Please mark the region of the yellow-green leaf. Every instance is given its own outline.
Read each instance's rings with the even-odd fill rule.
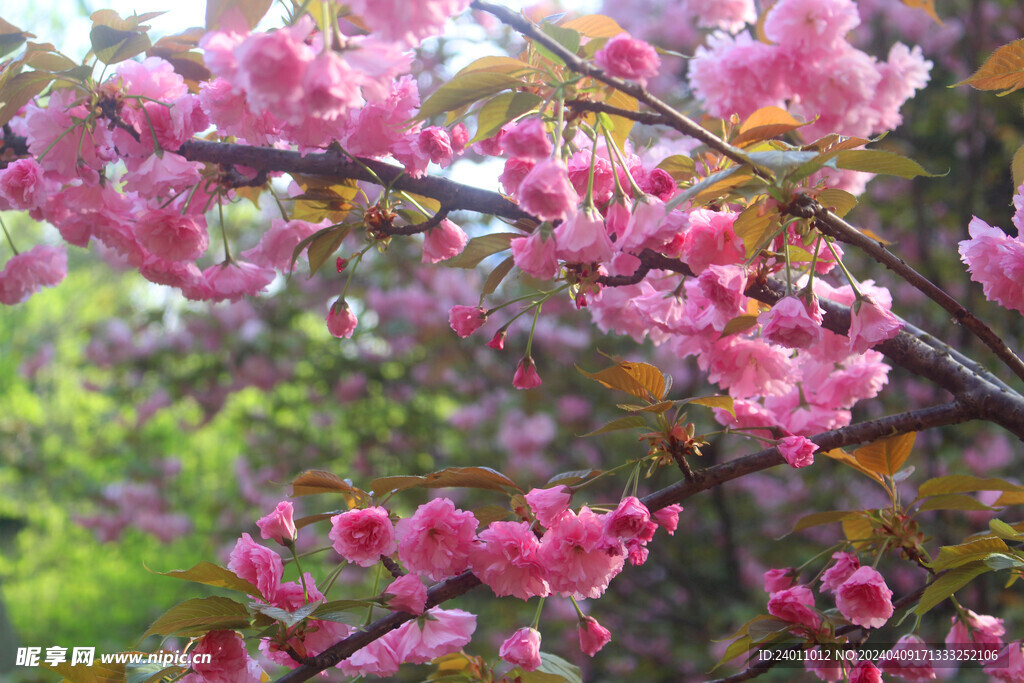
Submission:
[[[998,478],[980,478],[969,475],[949,475],[949,476],[934,478],[924,482],[920,487],[918,493],[919,498],[941,494],[973,492],[986,490],[1024,493],[1024,487]]]
[[[983,511],[990,511],[994,509],[975,498],[964,494],[944,494],[925,499],[918,509],[919,511],[942,510],[960,510]]]
[[[747,330],[756,325],[759,316],[751,314],[744,314],[734,318],[727,323],[719,337],[722,338]]]
[[[805,516],[798,520],[789,533],[794,533],[809,528],[839,522],[856,517],[863,517],[864,513],[860,511],[847,511],[837,510],[812,513]]]
[[[989,526],[991,530],[998,538],[1009,541],[1017,542],[1024,541],[1024,534],[1019,532],[1010,525],[1003,521],[998,519],[993,519],[989,521]]]
[[[458,256],[444,261],[443,265],[456,268],[469,269],[474,268],[487,257],[505,250],[509,248],[512,240],[523,235],[515,233],[496,233],[473,238],[468,242],[465,249]]]
[[[633,120],[621,116],[609,115],[608,117],[611,121],[613,125],[613,129],[611,133],[612,138],[620,150],[622,150],[635,123]],[[639,107],[637,99],[619,90],[614,90],[611,95],[605,100],[606,104],[622,109],[633,112],[638,111]]]
[[[525,62],[506,56],[485,56],[474,61],[455,74],[455,78],[467,74],[477,72],[487,72],[511,75],[524,75],[536,70]]]
[[[778,214],[773,210],[766,210],[763,201],[758,201],[745,209],[736,219],[733,225],[734,233],[743,240],[747,258],[750,258],[760,251],[773,237],[778,227]]]
[[[879,439],[854,451],[854,457],[861,465],[872,472],[891,477],[896,474],[902,466],[911,452],[916,436],[916,431],[904,434]]]
[[[604,15],[592,14],[582,16],[564,23],[560,26],[576,30],[581,34],[590,38],[610,38],[624,32],[624,29],[613,19]]]
[[[636,363],[624,361],[596,373],[590,373],[576,366],[579,372],[609,388],[620,390],[642,399],[657,401],[664,397],[665,387],[664,374],[654,366],[646,363]]]
[[[42,666],[63,676],[65,680],[71,683],[123,683],[126,679],[126,663],[102,663],[97,659],[91,666],[85,666],[81,664],[71,665],[69,661],[54,665],[41,664]],[[146,652],[143,656],[149,656]]]
[[[867,469],[862,465],[851,455],[842,449],[836,448],[822,453],[830,458],[838,461],[864,474],[881,484],[882,480],[881,476],[875,472]]]
[[[966,84],[980,90],[1001,90],[998,96],[1003,96],[1024,87],[1024,39],[1020,39],[997,48],[984,64],[970,77],[952,86],[954,87]]]
[[[696,171],[696,164],[692,158],[682,155],[671,155],[659,163],[657,167],[667,172],[677,183],[691,179]]]
[[[487,296],[494,292],[514,266],[514,261],[513,257],[509,256],[496,267],[488,276],[481,291],[481,296]]]
[[[996,506],[1006,506],[1024,504],[1024,491],[1006,491],[1001,494],[994,504]]]
[[[731,396],[716,395],[713,396],[684,399],[681,403],[690,403],[712,408],[718,408],[729,412],[735,419],[736,415],[734,405],[734,400]]]
[[[843,519],[841,523],[844,535],[846,539],[859,549],[864,546],[871,537],[873,533],[873,529],[870,520],[866,517],[862,515],[860,516],[850,517]]]
[[[332,228],[309,243],[307,252],[309,261],[310,271],[309,277],[313,277],[331,255],[335,253],[349,233],[351,225],[339,225]]]
[[[759,141],[777,137],[807,124],[799,121],[783,109],[773,106],[769,106],[756,110],[740,126],[739,133],[732,143],[738,146],[742,146]]]
[[[46,88],[54,79],[54,74],[38,71],[28,71],[16,74],[5,80],[0,88],[0,125],[6,124],[17,114],[18,110]]]
[[[240,15],[246,22],[250,30],[254,29],[270,8],[274,0],[207,0],[205,19],[206,29],[212,31],[219,29],[223,21],[230,19],[232,14]]]
[[[988,536],[961,544],[952,546],[944,546],[940,548],[939,555],[932,561],[931,566],[936,571],[952,568],[976,561],[981,561],[991,553],[1004,553],[1009,550],[1005,542],[999,538]]]
[[[647,426],[647,422],[642,416],[636,415],[631,415],[618,418],[606,424],[602,427],[586,434],[580,436],[587,437],[610,432],[643,427]]]
[[[977,576],[990,570],[981,561],[976,563],[955,568],[941,575],[926,588],[917,606],[914,610],[915,614],[921,616],[965,586]]]
[[[260,596],[258,589],[251,583],[241,578],[229,570],[207,561],[203,561],[186,570],[174,570],[166,572],[155,572],[161,575],[246,593],[255,596]]]
[[[882,150],[844,150],[835,155],[837,167],[844,169],[879,174],[892,175],[905,178],[913,178],[919,176],[934,177],[934,174],[929,173],[918,163],[904,156]]]
[[[246,606],[228,598],[216,596],[187,600],[172,608],[154,622],[140,638],[144,639],[153,634],[165,635],[199,636],[213,630],[232,630],[245,628],[249,626],[251,619]]]
[[[422,105],[416,118],[423,120],[494,95],[505,90],[524,85],[521,78],[505,73],[490,71],[473,71],[457,75],[437,89]]]
[[[483,105],[477,115],[478,122],[477,131],[470,143],[476,142],[492,137],[508,122],[522,115],[535,109],[543,101],[537,95],[527,92],[516,92],[512,93],[503,93],[496,96]]]
[[[1011,166],[1014,187],[1019,187],[1024,181],[1024,145],[1022,145],[1014,154],[1012,159]]]
[[[93,51],[98,59],[105,64],[114,64],[131,58],[149,49],[151,45],[149,37],[144,33],[138,30],[122,30],[103,24],[95,24],[90,32],[90,40]]]
[[[830,210],[837,215],[841,217],[845,216],[849,211],[857,205],[858,201],[855,196],[841,189],[830,188],[817,192],[816,199],[821,205]]]

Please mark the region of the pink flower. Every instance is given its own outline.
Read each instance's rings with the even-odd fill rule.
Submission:
[[[542,537],[539,558],[548,571],[548,580],[552,590],[566,596],[597,598],[603,594],[612,578],[622,570],[625,562],[625,549],[620,545],[610,545],[603,532],[603,518],[584,506],[577,515],[570,510],[565,512],[556,519]]]
[[[810,589],[803,584],[771,594],[767,607],[769,614],[785,621],[801,625],[813,632],[818,630],[821,624],[821,616],[813,609],[814,598]]]
[[[261,531],[261,538],[266,539],[271,539],[283,545],[288,545],[293,542],[297,534],[297,530],[293,518],[293,504],[289,501],[281,501],[276,507],[274,511],[256,522]]]
[[[572,263],[591,263],[609,261],[612,255],[612,244],[602,216],[595,210],[588,207],[581,211],[573,213],[560,225],[554,231],[558,257]]]
[[[501,141],[506,153],[512,157],[541,160],[549,156],[554,148],[546,130],[543,121],[537,117],[530,117],[520,121],[512,128],[504,133]]]
[[[564,220],[573,212],[578,202],[578,197],[569,180],[566,167],[560,160],[548,159],[537,164],[526,176],[520,184],[517,191],[520,206],[526,211],[544,221]]]
[[[595,62],[610,75],[615,77],[639,81],[643,83],[649,78],[656,77],[660,66],[660,59],[654,48],[644,41],[632,38],[628,33],[620,33],[609,40],[594,56]]]
[[[309,572],[304,572],[305,587],[300,581],[292,581],[281,583],[276,593],[272,605],[290,611],[295,611],[307,604],[313,603],[325,600],[325,596],[317,589],[315,580]]]
[[[581,651],[592,657],[606,645],[611,639],[610,631],[599,624],[593,617],[587,616],[580,623],[578,630]]]
[[[248,533],[243,533],[230,554],[227,568],[241,578],[256,586],[263,597],[267,602],[273,602],[283,575],[283,562],[277,553],[255,542]]]
[[[835,564],[823,573],[822,579],[821,592],[833,592],[855,572],[861,566],[859,560],[856,555],[849,553],[838,551],[832,554],[832,559],[835,560]]]
[[[528,274],[539,279],[545,280],[554,278],[558,270],[555,239],[549,239],[545,241],[538,229],[527,237],[514,238],[511,242],[511,247],[514,263],[522,270]]]
[[[621,500],[617,508],[605,517],[604,532],[606,536],[626,541],[637,540],[644,542],[651,540],[657,528],[657,524],[651,520],[649,511],[645,505],[634,496],[629,496]]]
[[[536,165],[537,161],[514,157],[505,162],[504,169],[498,180],[506,194],[515,195],[523,180]]]
[[[234,50],[238,67],[235,85],[245,91],[248,101],[256,111],[270,111],[283,120],[301,123],[304,116],[304,99],[306,92],[303,86],[307,68],[314,59],[315,52],[303,42],[315,24],[311,19],[304,17],[292,27],[265,32],[251,34]]]
[[[418,615],[423,613],[427,598],[426,588],[419,577],[414,574],[407,574],[394,580],[383,593],[387,599],[387,605],[390,609],[403,611]]]
[[[351,0],[347,3],[353,12],[362,16],[373,31],[383,39],[388,41],[403,42],[411,47],[418,45],[423,39],[441,33],[446,20],[465,9],[469,4],[469,0],[422,0],[412,3],[401,0]]]
[[[545,578],[544,568],[538,558],[540,543],[527,522],[509,522],[495,521],[479,534],[479,538],[470,555],[470,568],[478,578],[492,589],[496,596],[512,595],[523,600],[536,596],[545,596],[549,594],[549,586]]]
[[[450,308],[449,319],[450,327],[462,338],[466,338],[482,326],[487,321],[487,315],[485,309],[478,307],[457,305]]]
[[[263,672],[257,661],[250,658],[243,639],[235,631],[221,630],[207,632],[190,653],[194,655],[209,655],[209,663],[203,663],[206,657],[193,657],[195,662],[192,666],[197,681],[208,683],[260,683]]]
[[[396,550],[395,529],[390,520],[386,509],[378,507],[351,510],[331,517],[332,526],[329,537],[335,550],[348,561],[364,567],[370,567],[377,563],[382,555],[390,555]]]
[[[434,608],[426,612],[420,619],[408,622],[396,632],[397,636],[392,642],[399,661],[417,664],[421,664],[460,650],[469,643],[476,627],[476,616],[463,610],[455,609],[445,610]]]
[[[256,246],[243,252],[242,257],[257,265],[285,272],[290,271],[295,247],[303,240],[328,225],[327,221],[316,224],[301,220],[286,221],[279,219],[273,219],[269,230],[265,232]]]
[[[45,245],[37,245],[28,251],[17,254],[8,260],[0,274],[0,303],[11,305],[23,302],[30,296],[44,286],[54,286],[62,281],[67,273],[67,254],[62,248]]]
[[[29,157],[11,162],[4,169],[0,169],[0,198],[6,199],[12,208],[18,210],[30,210],[42,206],[48,198],[48,185],[43,176],[43,170],[34,158]]]
[[[863,566],[856,570],[835,591],[836,604],[841,614],[852,623],[867,628],[879,628],[885,624],[892,615],[894,610],[891,600],[893,593],[887,586],[881,574],[871,567]]]
[[[849,331],[850,349],[852,353],[863,353],[870,348],[895,336],[899,332],[903,325],[888,309],[881,306],[868,296],[862,300],[854,303],[851,309],[851,323]]]
[[[217,301],[226,300],[237,302],[244,296],[254,296],[265,289],[275,277],[275,271],[242,261],[232,262],[227,261],[208,267],[203,273],[210,288],[212,298]]]
[[[399,557],[409,570],[437,581],[462,572],[469,566],[469,555],[472,549],[478,522],[473,513],[457,509],[452,501],[446,498],[438,498],[420,506],[412,517],[400,520],[396,527]]]
[[[451,162],[453,157],[453,151],[451,139],[447,130],[436,126],[431,126],[420,131],[417,141],[418,146],[427,155],[431,162],[438,164],[443,168],[448,166]]]
[[[572,496],[570,489],[562,484],[551,488],[542,489],[534,488],[525,495],[525,499],[539,522],[546,527],[550,527],[562,513],[566,511]]]
[[[358,322],[356,315],[351,309],[345,300],[339,297],[330,308],[326,318],[327,325],[328,329],[332,336],[339,338],[351,338],[357,326]]]
[[[527,671],[533,671],[540,667],[542,663],[540,652],[541,634],[534,628],[522,628],[517,631],[503,643],[499,650],[500,657],[504,660]]]
[[[502,328],[497,331],[492,338],[486,345],[495,350],[503,350],[505,341],[507,334],[507,328]]]
[[[823,316],[815,297],[810,306],[796,297],[789,296],[779,300],[770,310],[758,316],[758,321],[762,326],[762,336],[772,342],[788,348],[807,348],[820,342],[823,335],[821,325]]]
[[[135,234],[140,243],[154,255],[169,261],[194,261],[205,253],[209,245],[209,239],[206,229],[205,218],[201,216],[183,215],[175,210],[158,209],[148,211],[140,217],[135,229]]]
[[[818,446],[807,438],[802,436],[791,436],[782,438],[778,442],[777,447],[789,465],[794,468],[801,468],[813,464],[813,453],[818,450]]]
[[[794,570],[791,568],[777,568],[768,570],[763,574],[764,590],[771,594],[790,588],[793,584],[793,578]]]
[[[996,659],[984,667],[983,672],[996,680],[1008,683],[1024,683],[1024,648],[1021,641],[1013,641],[1005,646]]]
[[[683,511],[683,507],[678,504],[671,504],[654,512],[653,516],[658,525],[665,529],[670,535],[674,535],[675,530],[678,528],[678,521],[679,513]]]
[[[513,377],[513,385],[516,389],[525,390],[536,388],[542,384],[542,381],[531,356],[526,356],[520,362]]]
[[[765,33],[773,43],[791,45],[802,49],[826,48],[842,40],[845,35],[861,22],[856,5],[850,0],[783,0],[772,7],[764,24]]]
[[[321,53],[308,63],[303,75],[302,88],[304,92],[303,100],[306,106],[308,114],[327,121],[337,120],[363,104],[363,99],[360,93],[359,85],[361,74],[350,65],[349,61],[334,51],[326,51]]]
[[[972,644],[977,644],[979,653],[983,649],[1000,650],[1004,645],[1002,636],[1006,634],[1002,619],[987,615],[979,615],[970,610],[965,610],[967,617],[967,624],[963,623],[958,617],[953,616],[953,624],[945,640],[948,649],[955,650],[968,650]]]
[[[464,249],[468,241],[468,236],[461,228],[449,220],[444,219],[436,226],[426,232],[424,238],[422,263],[435,263],[449,259],[461,253]]]
[[[975,216],[969,225],[971,239],[959,242],[959,250],[963,261],[967,264],[972,280],[982,284],[985,297],[1009,309],[1024,312],[1024,289],[1020,285],[1018,274],[1024,272],[1024,244],[1019,237],[1012,238],[1000,229],[991,226]],[[1019,192],[1014,196],[1015,204],[1022,195]],[[1015,214],[1015,223],[1019,222]]]
[[[872,662],[865,660],[858,663],[850,674],[849,683],[882,683],[881,672]]]
[[[709,264],[730,265],[742,263],[745,258],[745,250],[742,240],[736,236],[733,225],[738,214],[726,211],[718,212],[702,209],[695,209],[689,213],[689,226],[683,237],[681,257],[695,273],[700,274]]]
[[[929,649],[921,639],[914,635],[908,635],[900,638],[896,645],[879,660],[880,667],[883,672],[898,676],[909,681],[926,681],[936,679],[936,674],[931,664],[932,659],[929,655]]]

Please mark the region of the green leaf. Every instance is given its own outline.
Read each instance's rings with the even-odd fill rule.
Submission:
[[[910,432],[905,434],[879,439],[854,451],[854,457],[861,465],[870,471],[883,475],[891,477],[896,474],[909,456],[916,438],[916,432]]]
[[[745,167],[737,166],[732,166],[708,176],[691,186],[683,190],[666,203],[666,211],[670,211],[703,192],[729,187],[729,183],[734,183],[734,186],[746,181],[750,176],[750,172],[737,173]]]
[[[161,575],[184,580],[246,593],[255,596],[260,596],[259,591],[256,586],[238,576],[229,570],[207,561],[203,561],[186,570],[174,570],[166,572],[153,572]]]
[[[990,569],[997,571],[1012,569],[1019,569],[1024,567],[1024,560],[1012,555],[995,553],[985,558],[984,563]]]
[[[494,136],[506,123],[520,116],[537,108],[543,99],[532,93],[526,92],[516,92],[512,93],[502,93],[493,98],[483,105],[477,115],[478,124],[476,133],[470,143],[471,144]]]
[[[853,195],[843,190],[832,188],[827,188],[817,193],[816,199],[821,205],[830,210],[837,215],[841,217],[845,216],[849,211],[857,205],[858,199]]]
[[[989,521],[989,526],[992,532],[999,538],[1008,541],[1017,542],[1024,541],[1024,534],[1018,532],[1015,528],[999,519],[993,519]]]
[[[579,32],[569,28],[562,27],[549,23],[545,23],[541,26],[541,30],[572,54],[576,54],[579,49],[581,42],[581,36]],[[560,64],[564,64],[563,59],[538,42],[533,43],[536,50],[542,55],[553,62]]]
[[[839,153],[835,156],[837,168],[880,174],[892,175],[905,178],[913,178],[919,176],[935,177],[916,162],[904,156],[890,152],[879,150],[846,150]]]
[[[329,621],[357,626],[361,626],[365,620],[365,611],[368,607],[379,605],[376,601],[360,600],[336,600],[320,604],[310,615],[313,619]]]
[[[624,32],[624,29],[613,19],[607,16],[596,14],[592,14],[582,16],[561,24],[561,28],[572,29],[589,38],[610,38]]]
[[[469,241],[462,253],[455,257],[442,262],[444,266],[466,269],[474,268],[487,257],[510,248],[511,240],[524,235],[516,233],[496,233],[473,238]]]
[[[971,564],[954,568],[941,575],[926,588],[918,604],[914,609],[914,613],[921,616],[965,586],[976,577],[990,570],[981,561]]]
[[[629,412],[651,412],[661,414],[672,408],[675,402],[671,401],[662,401],[656,403],[644,405],[632,404],[615,404],[620,409]]]
[[[951,87],[955,87],[966,84],[980,90],[1003,90],[997,95],[1004,96],[1024,87],[1024,39],[1020,39],[999,47],[973,75]]]
[[[671,155],[660,162],[657,167],[667,172],[677,183],[691,179],[696,174],[696,164],[692,158],[682,155]]]
[[[0,58],[18,49],[32,34],[24,32],[11,24],[0,18]]]
[[[232,13],[240,13],[248,25],[250,30],[254,29],[270,8],[274,0],[207,0],[205,19],[206,31],[213,31],[220,28],[222,20],[230,17]]]
[[[644,417],[637,415],[630,415],[613,420],[602,427],[586,434],[580,436],[587,437],[610,432],[643,427],[648,426]]]
[[[777,211],[771,209],[767,210],[762,199],[749,206],[741,212],[734,222],[733,227],[735,234],[743,240],[747,258],[750,258],[764,249],[780,228]]]
[[[536,671],[558,677],[569,683],[582,683],[582,675],[579,668],[562,658],[550,653],[540,652],[542,664]]]
[[[439,88],[423,103],[417,116],[417,120],[424,120],[436,115],[470,104],[503,91],[525,85],[521,78],[505,73],[486,71],[474,71],[458,74]]]
[[[848,510],[846,511],[840,510],[811,513],[798,520],[791,530],[787,535],[813,527],[839,522],[857,517],[864,517],[863,511]]]
[[[709,673],[713,672],[721,666],[730,662],[743,654],[748,652],[753,644],[751,637],[747,635],[743,635],[729,644],[717,663],[712,668]]]
[[[942,494],[925,499],[918,509],[919,511],[942,510],[990,511],[994,509],[971,496],[960,494]]]
[[[63,676],[65,680],[71,683],[124,683],[126,676],[126,663],[115,663],[107,664],[96,661],[90,666],[84,666],[80,664],[72,666],[68,661],[57,665],[50,666],[42,663],[42,667],[55,672]]]
[[[584,469],[564,472],[555,475],[548,480],[546,487],[551,487],[555,485],[574,485],[597,476],[603,474],[603,470],[595,469]]]
[[[969,475],[951,475],[927,480],[921,485],[918,492],[920,498],[942,494],[961,493],[990,490],[994,491],[1024,492],[1024,487],[1012,483],[998,478],[980,478]]]
[[[55,76],[49,73],[40,71],[29,71],[16,74],[5,81],[0,89],[0,125],[8,123],[24,105],[40,93],[54,80]]]
[[[319,602],[306,604],[294,611],[291,611],[265,604],[254,602],[250,604],[250,609],[257,613],[263,614],[276,621],[282,622],[289,628],[297,624],[307,618],[317,609],[320,604]]]
[[[797,169],[817,158],[819,153],[815,151],[802,151],[774,150],[747,153],[748,158],[756,165],[770,170],[777,176],[781,178],[786,176]]]
[[[212,630],[233,630],[247,628],[250,624],[251,618],[246,606],[227,598],[216,596],[187,600],[172,608],[156,620],[143,635],[140,640],[154,634],[166,635],[200,636]]]
[[[106,25],[94,25],[90,32],[90,40],[93,51],[98,59],[105,64],[114,64],[131,58],[148,50],[151,46],[150,39],[146,34],[138,31],[128,31],[116,29]]]
[[[351,225],[339,225],[329,228],[309,243],[308,248],[308,256],[310,268],[310,279],[323,265],[337,250],[350,232]]]
[[[979,562],[992,553],[1005,553],[1010,549],[1002,539],[991,537],[985,537],[961,544],[941,547],[939,554],[930,564],[931,568],[937,571],[948,569],[974,562]]]
[[[750,329],[756,325],[759,316],[751,314],[743,314],[729,321],[723,329],[720,339]]]
[[[481,296],[487,296],[494,292],[515,265],[513,257],[509,256],[503,261],[488,275],[481,292]]]
[[[156,662],[150,663],[146,663],[130,665],[126,666],[126,676],[123,683],[155,683],[172,677],[185,672],[187,669],[180,666],[169,666]],[[169,655],[177,654],[166,651]]]

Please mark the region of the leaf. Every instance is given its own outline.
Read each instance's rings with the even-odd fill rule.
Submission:
[[[581,34],[577,31],[570,28],[545,22],[541,26],[541,31],[554,40],[571,54],[577,54],[581,43]],[[551,52],[544,46],[537,42],[533,46],[546,57],[552,61],[560,64],[564,63],[561,58]]]
[[[1011,166],[1014,187],[1019,187],[1024,181],[1024,145],[1022,145],[1014,154],[1012,159]]]
[[[751,152],[747,155],[751,162],[758,166],[771,170],[776,176],[781,178],[788,175],[819,157],[819,153],[815,151],[780,150]]]
[[[854,458],[863,466],[870,471],[891,477],[901,468],[912,450],[916,436],[916,432],[910,432],[905,434],[879,439],[854,451]]]
[[[773,106],[768,106],[755,111],[741,124],[738,136],[733,140],[733,144],[739,146],[754,142],[770,139],[789,132],[808,124],[799,121],[783,109]]]
[[[32,34],[24,32],[5,21],[0,18],[0,58],[18,49]]]
[[[126,676],[123,683],[157,683],[165,679],[169,679],[178,674],[184,673],[186,669],[180,666],[170,666],[157,662],[136,664],[126,669]],[[170,656],[169,661],[173,661],[173,656],[181,654],[163,650],[151,654],[157,655],[164,653]]]
[[[635,123],[632,119],[614,115],[607,115],[613,126],[611,133],[612,138],[620,150],[622,150]],[[617,89],[604,101],[609,105],[632,112],[638,111],[639,107],[637,99]]]
[[[309,244],[307,253],[309,261],[311,279],[322,266],[337,250],[350,232],[351,225],[337,225],[315,239]]]
[[[651,412],[659,414],[663,413],[673,407],[674,401],[662,401],[652,404],[643,405],[631,404],[615,404],[619,409],[630,412]]]
[[[541,652],[540,654],[542,662],[540,667],[536,671],[558,677],[568,683],[582,683],[582,675],[579,667],[551,653]]]
[[[306,470],[292,481],[292,497],[325,493],[341,493],[350,509],[369,499],[366,492],[351,484],[351,482],[329,472],[321,470]]]
[[[833,450],[823,452],[823,454],[852,468],[873,479],[881,484],[883,479],[877,473],[866,468],[857,461],[853,456],[841,449],[831,449]]]
[[[1024,504],[1024,492],[1015,491],[1003,492],[998,499],[992,504],[995,506],[1004,506]]]
[[[985,537],[957,545],[940,547],[939,555],[930,563],[931,568],[937,571],[954,568],[972,562],[981,561],[991,553],[1006,553],[1010,549],[1003,540],[995,537]]]
[[[489,295],[495,291],[514,266],[514,260],[512,256],[509,256],[496,267],[488,276],[481,291],[481,296],[485,296]]]
[[[365,619],[365,610],[369,607],[379,604],[373,601],[361,600],[336,600],[326,602],[317,606],[310,616],[315,619],[348,624],[354,626],[361,626]],[[356,610],[360,614],[354,614]]]
[[[255,602],[250,604],[250,609],[267,616],[276,621],[282,622],[289,628],[302,621],[315,611],[320,603],[311,603],[304,605],[295,611],[291,611],[270,605]]]
[[[484,104],[477,114],[477,130],[470,144],[492,137],[508,122],[522,115],[535,109],[542,102],[541,98],[532,93],[524,92],[516,92],[512,93],[501,93]]]
[[[743,210],[734,222],[733,227],[735,234],[743,240],[747,258],[750,258],[761,251],[774,236],[778,225],[778,213],[772,209],[767,210],[763,201],[758,201]]]
[[[918,509],[919,511],[948,510],[990,511],[994,509],[973,497],[962,494],[944,494],[928,498],[922,503]]]
[[[699,193],[709,189],[717,184],[725,181],[733,177],[743,167],[737,166],[732,166],[706,177],[689,187],[684,189],[670,200],[666,205],[666,211],[670,211],[678,207]]]
[[[581,437],[587,437],[610,432],[636,428],[646,427],[647,423],[644,417],[637,415],[631,415],[618,418],[606,424],[602,427],[586,434],[581,435]]]
[[[752,314],[743,314],[729,321],[723,329],[720,338],[722,338],[748,330],[756,325],[759,316]]]
[[[242,592],[258,597],[260,593],[256,586],[238,576],[229,570],[207,561],[203,561],[186,570],[174,570],[166,572],[154,572],[165,576]]]
[[[608,38],[613,37],[625,31],[615,20],[607,16],[596,14],[591,14],[582,16],[561,24],[562,27],[572,29],[589,38]]]
[[[1024,87],[1024,39],[1020,39],[997,48],[981,67],[970,77],[950,87],[955,87],[966,84],[980,90],[1003,90],[997,95],[1004,96]]]
[[[919,176],[935,177],[916,162],[901,155],[881,150],[844,150],[835,155],[837,168],[880,174],[892,175],[909,179]]]
[[[593,469],[578,470],[563,472],[555,475],[548,480],[546,487],[550,487],[556,485],[573,485],[603,474],[603,470]]]
[[[8,123],[17,113],[19,109],[44,90],[54,79],[54,75],[46,72],[36,71],[30,71],[16,74],[7,80],[0,89],[0,125]]]
[[[805,516],[798,520],[791,530],[788,535],[805,529],[832,523],[840,522],[857,517],[864,517],[863,511],[851,511],[835,510],[812,513]]]
[[[691,179],[696,172],[696,164],[692,158],[682,155],[671,155],[660,162],[657,167],[667,172],[677,183]]]
[[[537,71],[525,62],[506,56],[485,56],[474,61],[455,74],[455,78],[467,74],[481,72],[486,72],[510,75],[523,75]]]
[[[296,529],[300,529],[310,525],[330,518],[340,513],[340,511],[336,511],[334,512],[322,513],[305,516],[294,520],[294,522]]]
[[[984,559],[985,566],[994,571],[1000,571],[1010,569],[1019,569],[1024,567],[1024,560],[1012,555],[995,553]]]
[[[849,211],[857,205],[858,201],[855,196],[841,189],[827,188],[817,193],[816,198],[821,205],[830,210],[837,215],[841,217],[845,216]]]
[[[936,12],[935,5],[935,0],[900,0],[904,5],[916,9],[923,9],[939,26],[944,24]]]
[[[489,467],[451,467],[425,475],[423,486],[429,488],[463,487],[468,488],[478,488],[505,492],[508,488],[520,490],[518,486],[513,481],[503,474]]]
[[[750,651],[753,642],[750,636],[744,635],[731,642],[726,649],[717,663],[712,668],[709,673],[714,671],[723,665]]]
[[[206,31],[213,31],[221,28],[222,21],[230,20],[232,14],[239,15],[246,21],[250,30],[254,29],[270,8],[274,0],[207,0],[205,19]]]
[[[93,665],[87,666],[81,664],[71,665],[68,661],[55,665],[40,664],[45,668],[64,676],[65,680],[71,683],[124,683],[126,679],[126,663],[103,663],[99,661],[94,661]]]
[[[856,517],[850,517],[842,520],[842,527],[845,538],[852,543],[855,547],[859,549],[867,544],[867,539],[870,539],[873,533],[873,529],[870,520],[864,516],[858,516]]]
[[[728,412],[736,419],[736,415],[734,405],[734,400],[731,396],[714,395],[716,396],[701,397],[684,399],[681,403],[690,403],[724,410]]]
[[[993,519],[989,521],[989,526],[991,530],[997,537],[1001,539],[1015,542],[1024,541],[1024,534],[1020,533],[1013,527],[999,519]]]
[[[522,79],[509,74],[490,71],[473,71],[458,74],[435,91],[422,105],[416,119],[421,120],[470,104],[508,89],[526,85]]]
[[[645,363],[635,363],[622,361],[611,367],[596,373],[590,373],[576,366],[579,372],[609,388],[620,390],[642,399],[657,400],[664,398],[665,386],[664,374],[655,366]]]
[[[498,505],[489,505],[473,509],[472,512],[477,519],[481,527],[486,527],[495,521],[503,521],[508,519],[512,514],[508,508]]]
[[[292,173],[293,180],[303,189],[303,193],[291,198],[296,201],[292,211],[292,218],[315,223],[327,218],[336,224],[344,220],[352,208],[354,199],[359,192],[357,182],[352,179],[341,180],[321,178]]]
[[[955,568],[941,575],[926,588],[918,604],[914,609],[914,613],[921,616],[962,588],[977,576],[990,570],[982,562]]]
[[[93,51],[98,59],[105,64],[114,64],[131,58],[149,49],[151,45],[149,37],[144,33],[135,30],[127,31],[100,24],[93,26],[90,32],[90,40]]]
[[[511,240],[524,236],[516,233],[496,233],[473,238],[468,242],[464,250],[457,256],[441,263],[446,266],[455,268],[470,269],[474,268],[487,257],[510,248]]]
[[[169,636],[175,635],[192,636],[200,636],[212,630],[232,630],[245,628],[250,625],[251,618],[245,606],[231,599],[216,596],[187,600],[172,608],[156,620],[142,636],[140,641],[153,634]]]
[[[1024,493],[1024,487],[1012,483],[998,478],[980,478],[969,475],[949,475],[928,480],[921,485],[917,494],[921,498],[942,494],[982,491],[1003,491]]]

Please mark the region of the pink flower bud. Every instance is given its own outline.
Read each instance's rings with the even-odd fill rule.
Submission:
[[[286,546],[292,543],[296,537],[297,531],[293,518],[293,504],[289,501],[281,501],[276,507],[274,511],[257,521],[257,525],[260,529],[262,538],[272,540]]]
[[[791,467],[800,468],[808,466],[813,463],[813,453],[818,450],[818,446],[805,437],[801,436],[790,436],[779,440],[777,446],[780,452]]]
[[[450,308],[449,318],[449,322],[452,329],[462,338],[466,338],[482,326],[487,321],[487,314],[484,308],[469,306],[457,305]]]
[[[592,657],[608,643],[611,639],[611,635],[609,630],[603,627],[593,618],[588,616],[581,621],[579,627],[579,638],[581,651]]]
[[[534,628],[522,628],[517,631],[503,643],[498,653],[502,659],[527,671],[533,671],[540,667],[542,663],[540,652],[541,634]]]
[[[643,82],[657,75],[660,64],[660,59],[655,49],[644,41],[632,38],[628,33],[620,33],[612,38],[594,56],[595,62],[611,76]]]
[[[426,588],[418,576],[414,574],[406,574],[392,582],[384,592],[389,608],[419,615],[423,613],[427,597]]]
[[[514,375],[513,381],[513,385],[516,389],[525,390],[535,388],[541,385],[542,381],[537,371],[532,357],[526,356],[520,362]]]
[[[340,297],[331,307],[326,318],[328,329],[333,336],[339,338],[351,338],[357,326],[358,322],[356,315],[352,312],[346,301]]]

